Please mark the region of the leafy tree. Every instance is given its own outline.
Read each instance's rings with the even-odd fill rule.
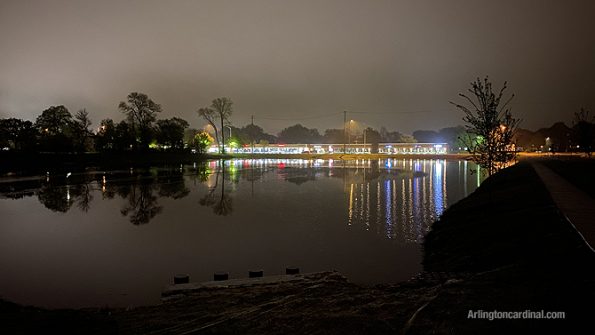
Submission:
[[[378,153],[378,150],[379,144],[381,140],[381,136],[379,132],[374,129],[370,127],[368,127],[363,130],[363,135],[365,139],[365,143],[370,143],[371,145],[371,152],[374,153]]]
[[[470,105],[466,106],[452,102],[451,103],[466,114],[463,119],[466,123],[465,127],[468,133],[477,136],[478,141],[470,141],[466,146],[474,161],[486,169],[487,173],[491,175],[507,165],[517,157],[514,147],[513,138],[519,119],[515,119],[507,106],[513,98],[514,94],[501,105],[502,98],[507,86],[506,81],[497,95],[492,91],[492,83],[486,77],[482,82],[478,77],[469,90],[475,100],[464,94],[458,94]]]
[[[245,144],[258,143],[263,140],[272,143],[276,143],[276,137],[273,135],[264,132],[263,128],[257,125],[249,124],[237,130],[240,137],[241,143]]]
[[[249,144],[256,143],[265,137],[264,132],[264,130],[259,126],[251,124],[249,124],[240,129],[241,133],[245,134],[246,139],[246,141],[247,139]]]
[[[305,127],[300,124],[296,124],[296,125],[288,127],[284,129],[279,133],[278,138],[280,142],[285,143],[299,143],[306,144],[317,143],[321,141],[321,137],[317,129],[310,129]]]
[[[43,111],[41,115],[36,118],[35,125],[40,134],[40,143],[42,150],[53,151],[67,151],[71,150],[73,146],[72,135],[72,127],[73,121],[72,116],[66,107],[62,105],[58,106],[53,106]]]
[[[592,151],[595,146],[595,116],[589,116],[590,112],[582,108],[581,107],[581,111],[576,113],[573,122],[573,129],[575,134],[576,140],[579,146],[579,151],[583,152],[590,156]]]
[[[140,144],[140,148],[147,149],[153,137],[153,124],[156,119],[156,114],[161,112],[162,110],[160,105],[154,102],[145,94],[136,92],[132,92],[127,97],[127,102],[122,101],[118,106],[121,112],[125,114],[134,131],[138,143]]]
[[[66,107],[62,105],[59,106],[52,106],[47,109],[43,111],[41,115],[37,117],[35,125],[41,132],[47,135],[52,136],[71,132],[72,116]]]
[[[208,146],[212,144],[214,140],[212,136],[207,132],[203,131],[195,135],[194,140],[194,145],[199,153],[205,153]]]
[[[7,147],[13,150],[22,151],[30,150],[34,149],[37,132],[32,122],[14,118],[7,119],[0,119],[0,148],[5,148]]]
[[[161,145],[168,146],[174,149],[184,149],[184,135],[185,129],[189,127],[188,122],[180,118],[174,117],[173,118],[164,120],[157,120],[157,140]]]

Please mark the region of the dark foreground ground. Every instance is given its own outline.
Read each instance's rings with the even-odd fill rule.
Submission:
[[[581,333],[593,328],[595,292],[595,256],[557,210],[540,180],[528,163],[524,162],[505,170],[485,181],[472,195],[449,208],[434,226],[425,241],[425,272],[405,283],[367,287],[351,284],[338,273],[325,273],[303,276],[299,280],[248,287],[207,288],[172,297],[161,305],[136,308],[131,310],[45,310],[24,307],[5,302],[0,303],[0,333],[74,333],[168,334],[470,334],[533,333]],[[563,311],[567,317],[563,320],[502,320],[468,319],[469,311]]]

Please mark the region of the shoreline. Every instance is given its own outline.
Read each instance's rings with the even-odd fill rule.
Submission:
[[[210,160],[255,159],[299,159],[310,160],[323,159],[346,160],[369,159],[435,159],[458,160],[469,160],[470,156],[466,154],[356,154],[227,154],[223,155],[217,154],[195,154],[188,152],[129,152],[107,153],[34,153],[0,152],[0,173],[9,173],[48,170],[83,170],[87,168],[120,168],[139,167],[153,165],[169,165],[188,164]]]
[[[192,153],[188,151],[167,152],[153,151],[145,152],[115,152],[73,153],[38,153],[16,152],[0,152],[0,173],[10,173],[35,170],[54,169],[63,170],[68,169],[81,170],[87,168],[109,168],[136,167],[154,165],[170,165],[187,164],[211,160],[254,159],[294,159],[315,160],[320,159],[327,160],[331,159],[336,160],[383,159],[410,159],[421,160],[428,159],[461,160],[471,161],[471,155],[467,153],[427,154],[343,154],[339,153],[329,154],[207,154]],[[551,154],[519,153],[518,160],[542,158],[555,158],[584,159],[584,155],[577,153],[561,153]]]
[[[274,334],[279,333],[313,333],[324,329],[333,334],[354,333],[388,333],[401,332],[411,334],[438,333],[503,333],[511,328],[528,332],[567,331],[589,323],[592,311],[584,309],[595,297],[595,258],[555,206],[547,190],[528,160],[521,162],[489,178],[472,194],[448,208],[440,219],[434,223],[424,242],[424,271],[410,281],[367,287],[351,283],[338,273],[306,274],[301,281],[288,281],[252,286],[202,288],[181,294],[158,305],[124,309],[47,310],[0,301],[4,322],[0,328],[10,331],[51,329],[70,332],[139,334],[148,332],[165,333],[193,332]],[[566,313],[566,320],[506,320],[468,319],[468,310],[501,311],[562,311]]]

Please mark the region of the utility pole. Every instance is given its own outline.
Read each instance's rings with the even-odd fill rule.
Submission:
[[[253,156],[254,152],[254,135],[252,131],[251,138],[251,153]],[[251,125],[254,126],[254,115],[251,115]],[[251,130],[254,131],[254,129]]]
[[[343,153],[346,154],[346,149],[347,131],[346,125],[347,123],[347,111],[344,111],[344,131],[343,148]]]

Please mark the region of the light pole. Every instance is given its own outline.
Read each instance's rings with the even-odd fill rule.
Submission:
[[[231,138],[232,136],[232,128],[229,126],[224,126],[227,127],[229,130],[229,144],[230,150],[233,154],[233,149],[231,144],[232,142]],[[223,145],[225,145],[224,142]]]
[[[352,125],[354,122],[354,121],[352,118],[349,122],[348,137],[348,143],[351,144],[351,139]]]
[[[346,154],[346,144],[347,136],[346,132],[347,132],[346,128],[347,122],[346,118],[347,114],[347,111],[343,111],[344,121],[343,126],[344,124],[343,143],[343,153]]]

